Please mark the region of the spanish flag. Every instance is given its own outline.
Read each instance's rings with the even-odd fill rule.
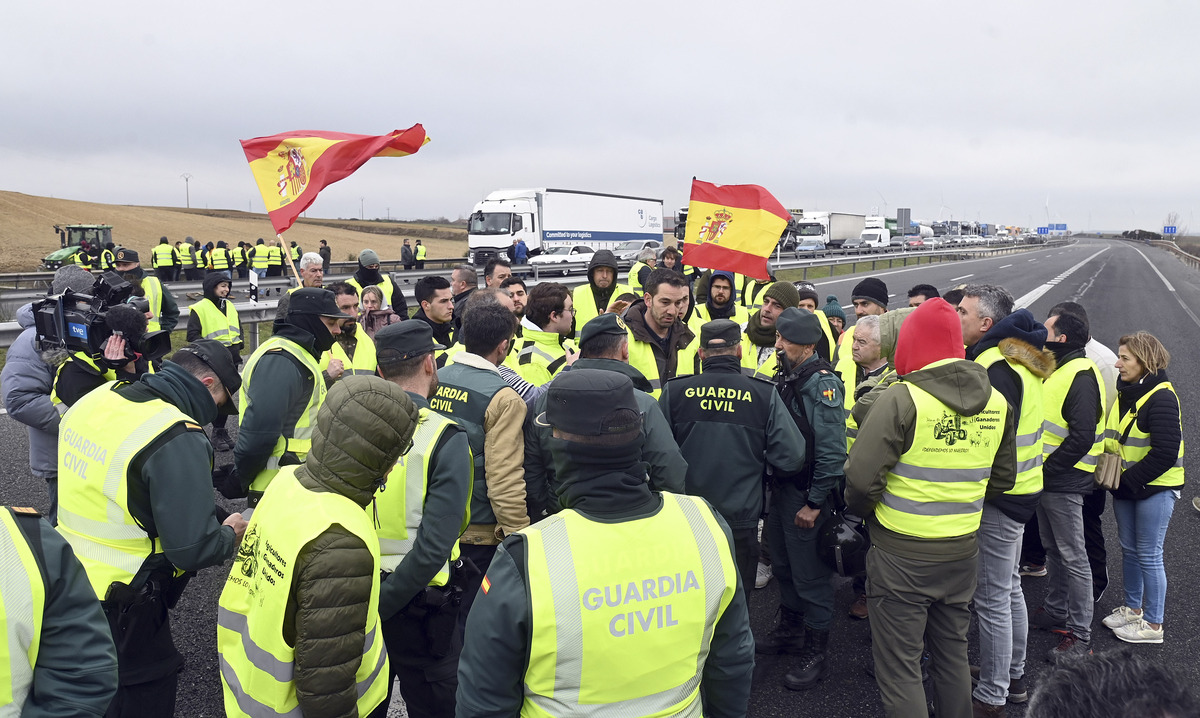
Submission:
[[[766,189],[756,185],[717,185],[693,179],[687,219],[685,241],[686,245],[685,262],[690,266],[736,272],[760,280],[769,279],[767,259],[774,250],[790,218],[790,214]]]
[[[396,130],[387,135],[372,136],[320,131],[297,131],[240,141],[253,175],[262,195],[273,226],[278,235],[291,227],[297,217],[311,205],[323,188],[350,175],[372,157],[401,157],[414,154],[429,140],[422,125],[418,124],[406,130]]]

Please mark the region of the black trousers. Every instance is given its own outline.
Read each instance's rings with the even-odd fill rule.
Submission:
[[[382,622],[383,635],[388,651],[390,673],[387,699],[371,714],[372,718],[385,718],[397,678],[409,718],[453,718],[455,711],[455,697],[458,685],[457,676],[458,663],[462,648],[462,631],[456,621],[450,623],[452,634],[449,653],[440,657],[433,654],[425,621],[413,619],[403,611]]]
[[[178,672],[182,667],[183,659],[176,649],[170,631],[167,603],[161,595],[142,603],[124,607],[108,602],[102,602],[116,646],[119,672],[119,686],[104,718],[171,718],[174,714],[178,677]]]
[[[748,602],[755,585],[759,552],[759,544],[757,527],[742,529],[731,529],[733,541],[734,558],[737,570],[741,578],[744,591]]]

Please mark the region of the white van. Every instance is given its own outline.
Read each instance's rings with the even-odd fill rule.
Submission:
[[[863,242],[865,247],[871,249],[878,249],[886,251],[890,246],[891,235],[889,230],[885,228],[869,228],[862,231],[860,238]]]

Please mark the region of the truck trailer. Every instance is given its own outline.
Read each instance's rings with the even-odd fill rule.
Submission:
[[[663,241],[662,200],[639,197],[562,189],[537,188],[500,190],[491,193],[474,207],[468,222],[468,256],[471,263],[481,266],[493,257],[505,254],[515,240],[523,239],[532,257],[550,248],[565,245],[586,245],[593,250],[612,249],[624,242],[639,240]]]
[[[859,238],[866,227],[866,215],[835,212],[813,212],[805,211],[802,217],[795,219],[796,233],[799,239],[819,238],[829,248],[839,248],[846,240]]]

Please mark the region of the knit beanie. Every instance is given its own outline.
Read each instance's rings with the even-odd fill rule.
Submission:
[[[360,266],[365,267],[375,264],[379,264],[380,260],[376,251],[369,249],[364,249],[359,253],[358,260]]]
[[[777,281],[765,290],[763,294],[764,298],[768,297],[774,299],[785,308],[797,307],[800,300],[800,296],[799,292],[794,285],[789,282],[783,281]]]
[[[887,287],[885,283],[881,280],[873,277],[869,277],[859,282],[855,287],[852,293],[852,300],[867,300],[875,303],[887,310],[889,301]]]
[[[798,301],[801,301],[805,299],[810,299],[814,305],[819,305],[819,297],[816,291],[809,285],[802,285],[801,287],[797,287],[797,291],[799,299]]]
[[[834,317],[840,318],[844,324],[846,320],[846,315],[839,302],[837,296],[832,294],[827,296],[827,304],[821,309],[827,318]]]
[[[954,307],[941,298],[934,298],[923,303],[904,319],[897,338],[894,367],[901,377],[941,360],[953,358],[961,359],[965,358],[960,319]]]
[[[74,264],[68,264],[61,267],[56,271],[52,281],[51,290],[52,295],[60,295],[68,289],[78,293],[88,293],[94,285],[94,278],[89,272]]]

